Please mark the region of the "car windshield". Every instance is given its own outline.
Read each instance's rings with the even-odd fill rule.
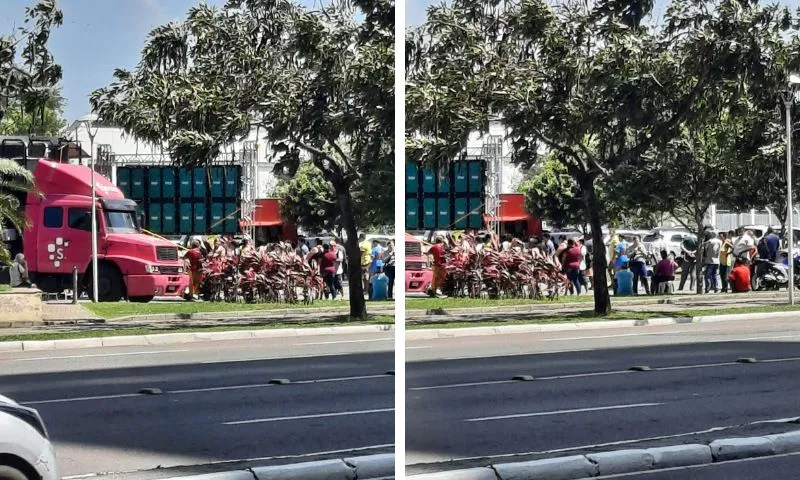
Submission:
[[[643,240],[645,242],[653,242],[662,239],[661,235],[657,233],[651,233],[647,235],[646,235]]]
[[[134,211],[105,211],[104,214],[105,218],[106,228],[109,233],[139,233],[140,231]]]

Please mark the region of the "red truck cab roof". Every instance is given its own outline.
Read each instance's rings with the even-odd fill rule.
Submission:
[[[40,159],[34,171],[34,177],[38,191],[44,195],[74,195],[90,197],[92,193],[91,184],[92,170],[85,166],[53,162],[44,159]],[[125,198],[124,193],[101,174],[95,173],[95,191],[98,198],[121,200]]]

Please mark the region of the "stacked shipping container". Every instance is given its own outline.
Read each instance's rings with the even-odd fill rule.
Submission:
[[[407,162],[406,167],[406,229],[411,230],[423,230],[438,229],[445,230],[473,228],[482,228],[485,208],[485,189],[486,183],[485,162],[481,160],[471,160],[453,162],[444,173],[424,168],[419,163]]]
[[[117,167],[117,185],[127,197],[136,201],[138,205],[139,213],[144,216],[144,227],[153,232],[165,235],[186,234],[213,234],[235,233],[239,231],[241,179],[241,167],[237,165],[189,169],[153,166]]]

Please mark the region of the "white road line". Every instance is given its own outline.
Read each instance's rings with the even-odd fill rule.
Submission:
[[[98,354],[87,354],[81,355],[61,356],[37,357],[13,359],[14,362],[22,362],[33,361],[50,360],[73,359],[87,358],[108,357],[134,356],[139,355],[164,354],[186,352],[190,350],[186,349],[183,349],[181,350],[146,351],[143,351],[118,353]]]
[[[304,419],[344,416],[361,415],[390,412],[394,411],[394,408],[387,408],[385,409],[364,410],[356,411],[336,412],[330,413],[307,415],[267,418],[228,422],[223,422],[222,425],[237,425],[261,423],[284,421]]]
[[[319,383],[334,382],[356,380],[366,379],[389,378],[393,377],[390,375],[382,374],[380,375],[372,375],[356,376],[346,377],[332,378],[311,380],[297,381],[291,383],[300,384],[310,384]]]
[[[639,404],[632,404],[597,407],[578,409],[574,409],[554,411],[507,415],[466,419],[463,421],[472,422],[477,422],[507,419],[558,415],[576,413],[590,412],[622,409],[647,407],[664,405],[664,403],[641,403]]]
[[[296,459],[328,455],[354,453],[379,449],[393,448],[395,444],[383,444],[377,445],[358,447],[343,449],[290,455],[275,456],[213,461],[201,464],[185,465],[179,465],[171,468],[178,469],[183,468],[216,465],[221,465],[258,462],[273,460]],[[62,480],[74,480],[111,475],[119,475],[135,473],[141,473],[141,470],[130,470],[127,471],[92,473],[69,476],[62,477]]]
[[[309,343],[303,343],[295,344],[293,345],[304,346],[324,345],[339,344],[362,343],[371,342],[394,341],[393,337],[388,338],[358,340],[338,341],[319,342]]]
[[[128,394],[106,395],[99,396],[79,397],[68,398],[47,400],[33,401],[27,402],[21,402],[25,405],[33,405],[57,403],[84,401],[98,400],[105,399],[113,399],[134,397],[143,396],[143,394]]]
[[[205,361],[199,363],[201,364],[213,364],[236,363],[276,360],[291,359],[313,358],[320,357],[345,356],[354,355],[354,353],[350,352],[348,353],[328,353],[322,354],[300,355],[279,356],[239,359],[223,360]]]
[[[518,382],[514,380],[501,380],[499,381],[494,381],[476,382],[456,384],[441,385],[421,387],[408,388],[409,391],[420,391],[440,389],[458,388],[465,387],[478,386],[513,383]]]

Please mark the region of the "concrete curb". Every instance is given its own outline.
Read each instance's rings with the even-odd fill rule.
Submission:
[[[380,454],[375,455],[292,464],[275,466],[253,468],[245,470],[222,472],[192,476],[174,477],[174,480],[357,480],[373,480],[395,478],[394,454]]]
[[[346,314],[350,312],[349,307],[344,307],[279,309],[271,310],[247,310],[223,312],[202,312],[187,314],[157,314],[124,316],[105,320],[105,322],[113,321],[126,322],[136,321],[145,322],[155,322],[188,320],[221,321],[229,320],[233,316],[239,319],[266,320],[278,320],[309,315],[328,316]],[[394,303],[380,306],[370,306],[370,314],[391,314],[395,312]]]
[[[523,462],[499,464],[482,467],[410,476],[408,480],[573,480],[610,475],[651,471],[670,468],[703,465],[720,462],[800,452],[800,430],[784,433],[758,437],[736,438],[725,438],[712,441],[708,445],[698,444],[688,444],[642,449],[631,449],[552,458]]]
[[[429,328],[407,329],[406,340],[422,340],[487,335],[497,335],[527,333],[560,332],[565,331],[656,326],[678,325],[696,323],[708,323],[745,320],[770,319],[793,319],[800,318],[800,311],[732,314],[709,316],[683,317],[668,317],[639,320],[621,320],[553,323],[543,324],[530,324],[510,325],[493,327],[489,326],[454,328]]]
[[[388,324],[373,325],[309,328],[275,329],[241,330],[210,332],[169,333],[145,335],[115,336],[57,340],[33,341],[16,341],[0,342],[0,353],[31,351],[77,349],[90,348],[136,346],[152,346],[177,345],[190,343],[269,338],[286,338],[291,337],[388,332],[394,332],[394,325]]]

